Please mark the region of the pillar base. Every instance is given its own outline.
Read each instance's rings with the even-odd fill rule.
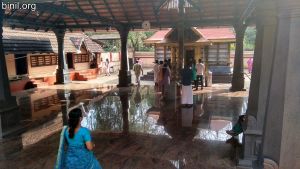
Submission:
[[[56,76],[56,80],[55,84],[65,84],[70,83],[70,81],[69,72],[67,70],[61,69],[57,69]]]
[[[177,81],[171,81],[170,85],[168,89],[166,89],[167,91],[166,99],[170,101],[173,101],[177,99],[177,94],[178,88],[177,90],[178,86],[176,82]]]
[[[126,71],[120,70],[119,73],[119,85],[118,83],[117,87],[127,87],[132,86],[131,79],[131,73],[130,71]]]
[[[1,105],[6,105],[0,107],[0,139],[4,137],[17,132],[20,131],[21,127],[19,123],[20,121],[20,113],[19,108],[15,100],[12,100],[14,99],[3,102],[1,102]],[[13,96],[12,98],[14,98]]]
[[[235,75],[234,73],[232,80],[232,86],[230,90],[233,91],[244,91],[247,89],[244,89],[244,75],[243,73],[239,74],[241,73]]]

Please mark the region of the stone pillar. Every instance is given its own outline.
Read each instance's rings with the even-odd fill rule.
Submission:
[[[123,132],[121,132],[125,135],[128,135],[129,133],[129,116],[128,118],[129,110],[129,96],[127,92],[126,93],[122,93],[120,94],[120,98],[122,106],[122,111],[123,127]]]
[[[131,73],[129,70],[128,62],[127,49],[127,40],[130,28],[127,26],[124,26],[117,28],[121,38],[121,68],[119,72],[119,82],[118,87],[127,87],[131,85]]]
[[[0,12],[0,64],[0,139],[4,136],[14,131],[15,127],[19,124],[19,115],[20,113],[16,102],[16,98],[11,96],[8,74],[7,73],[7,69],[5,57],[3,42],[3,24],[4,10],[1,9]]]
[[[243,42],[244,44],[244,37],[247,26],[242,23],[237,23],[234,27],[236,34],[236,45],[234,63],[234,68],[233,72],[232,85],[231,90],[234,91],[240,91],[244,90],[244,66],[243,61],[244,47]]]
[[[184,2],[183,0],[179,0],[179,22],[177,27],[178,31],[178,48],[179,52],[178,59],[178,66],[177,68],[179,75],[177,78],[179,78],[178,81],[180,79],[180,71],[183,67],[183,60],[185,55],[184,48],[184,16]],[[186,60],[185,58],[185,62],[186,64]]]
[[[167,58],[167,46],[164,46],[164,60],[168,59]]]
[[[249,95],[248,106],[246,114],[248,115],[248,124],[247,129],[244,133],[244,155],[243,160],[248,160],[248,165],[252,165],[252,162],[257,160],[259,151],[261,147],[261,143],[263,127],[263,122],[265,117],[266,103],[271,73],[271,64],[273,60],[276,37],[277,24],[276,13],[276,7],[274,1],[269,0],[258,2],[256,10],[257,19],[256,24],[257,31],[256,40],[256,44],[255,48],[253,69],[250,87]],[[245,161],[239,161],[241,162],[245,164]]]
[[[278,1],[278,23],[276,47],[272,69],[272,74],[270,80],[269,90],[264,128],[263,143],[263,157],[273,160],[278,164],[280,169],[293,169],[300,168],[300,144],[299,142],[300,134],[299,130],[300,126],[300,112],[299,114],[300,106],[300,94],[299,90],[300,86],[300,59],[299,55],[300,51],[300,1],[296,0],[287,0],[283,1]]]
[[[65,30],[63,29],[55,29],[54,32],[56,36],[58,45],[58,68],[56,74],[56,84],[65,84],[70,82],[69,74],[68,71],[68,67],[66,61],[64,50],[64,44]]]

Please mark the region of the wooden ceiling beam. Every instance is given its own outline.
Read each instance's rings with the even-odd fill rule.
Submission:
[[[93,15],[81,12],[82,11],[74,10],[70,10],[70,9],[65,7],[52,4],[38,4],[37,8],[42,11],[46,11],[48,12],[60,14],[76,18],[79,18],[88,20],[101,21],[101,22],[113,25],[116,24],[122,24],[113,20],[103,17],[98,17],[97,15]]]
[[[167,2],[169,0],[160,0],[159,4],[155,9],[155,14],[159,14],[159,12],[163,4]]]
[[[113,22],[116,22],[116,20],[115,16],[114,16],[112,11],[110,7],[108,2],[106,1],[108,0],[103,0],[104,3],[110,14],[113,19]]]
[[[143,11],[142,13],[141,8],[138,3],[137,0],[134,0],[135,5],[138,11],[142,21],[146,20],[144,18]]]
[[[80,12],[84,13],[84,12],[79,4],[77,0],[73,0],[73,3],[74,1],[76,5]],[[91,26],[91,22],[89,19],[88,21]],[[80,23],[77,22],[76,24],[78,25]],[[82,31],[84,32],[83,28]]]
[[[189,3],[200,12],[202,11],[201,7],[196,3],[192,0],[187,0],[188,4]]]
[[[130,23],[131,22],[128,16],[127,10],[125,8],[123,2],[123,0],[118,0],[120,4],[124,14],[126,18],[128,23]]]
[[[252,14],[255,9],[256,5],[255,7],[256,0],[250,0],[248,3],[246,8],[243,12],[239,19],[239,22],[244,23],[245,23]]]
[[[154,3],[155,2],[151,1],[152,5],[151,4],[153,12],[157,23],[160,23],[160,19],[159,19],[158,15],[155,10],[156,10],[155,7]]]

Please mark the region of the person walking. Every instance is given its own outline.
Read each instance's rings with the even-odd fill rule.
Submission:
[[[158,60],[155,60],[155,64],[153,69],[154,75],[154,79],[155,87],[157,87],[159,82],[158,73],[159,75],[159,65]]]
[[[199,59],[199,62],[196,66],[197,73],[197,77],[195,85],[195,89],[198,90],[199,82],[200,80],[201,90],[203,90],[203,86],[204,86],[203,82],[204,78],[205,65],[203,64],[202,59]]]
[[[193,106],[193,99],[192,82],[192,76],[193,74],[191,64],[188,64],[181,72],[181,77],[182,91],[181,104],[185,107],[189,107]]]
[[[92,151],[95,146],[92,142],[90,131],[87,128],[81,127],[81,122],[83,118],[82,114],[82,110],[78,108],[74,108],[76,109],[71,110],[69,114],[68,125],[63,128],[61,135],[58,153],[56,163],[54,168],[57,169],[102,169],[99,163],[95,157]],[[66,151],[65,149],[66,146]]]
[[[143,75],[143,69],[141,65],[138,60],[137,60],[133,67],[133,71],[134,71],[136,77],[136,81],[137,85],[140,85],[140,76]]]
[[[108,58],[107,58],[105,62],[106,74],[106,76],[110,76],[111,75],[110,72],[110,62]]]
[[[249,58],[247,62],[248,68],[248,73],[251,74],[252,73],[253,63],[253,58]]]
[[[167,95],[167,90],[170,84],[170,74],[171,76],[170,68],[169,68],[167,63],[166,62],[163,66],[162,71],[162,82],[161,80],[162,95],[163,97]]]
[[[194,59],[192,62],[192,80],[194,83],[194,87],[196,88],[197,79],[197,75],[196,62]]]

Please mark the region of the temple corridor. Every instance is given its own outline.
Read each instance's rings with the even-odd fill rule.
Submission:
[[[247,108],[247,102],[248,92],[244,91],[229,93],[229,84],[215,85],[194,93],[194,106],[190,108],[183,108],[175,101],[165,101],[161,99],[160,93],[155,92],[154,86],[147,86],[124,88],[119,89],[114,86],[83,84],[69,84],[56,86],[51,89],[40,88],[35,91],[17,94],[16,96],[22,112],[20,119],[21,134],[17,133],[11,135],[1,141],[1,151],[0,166],[7,168],[52,168],[56,157],[61,127],[65,121],[65,112],[82,102],[89,115],[82,120],[82,125],[92,130],[93,139],[96,145],[95,154],[104,168],[116,169],[120,168],[137,169],[143,168],[186,169],[231,169],[235,168],[240,147],[241,138],[232,139],[224,132],[231,129],[240,114],[244,114]]]

